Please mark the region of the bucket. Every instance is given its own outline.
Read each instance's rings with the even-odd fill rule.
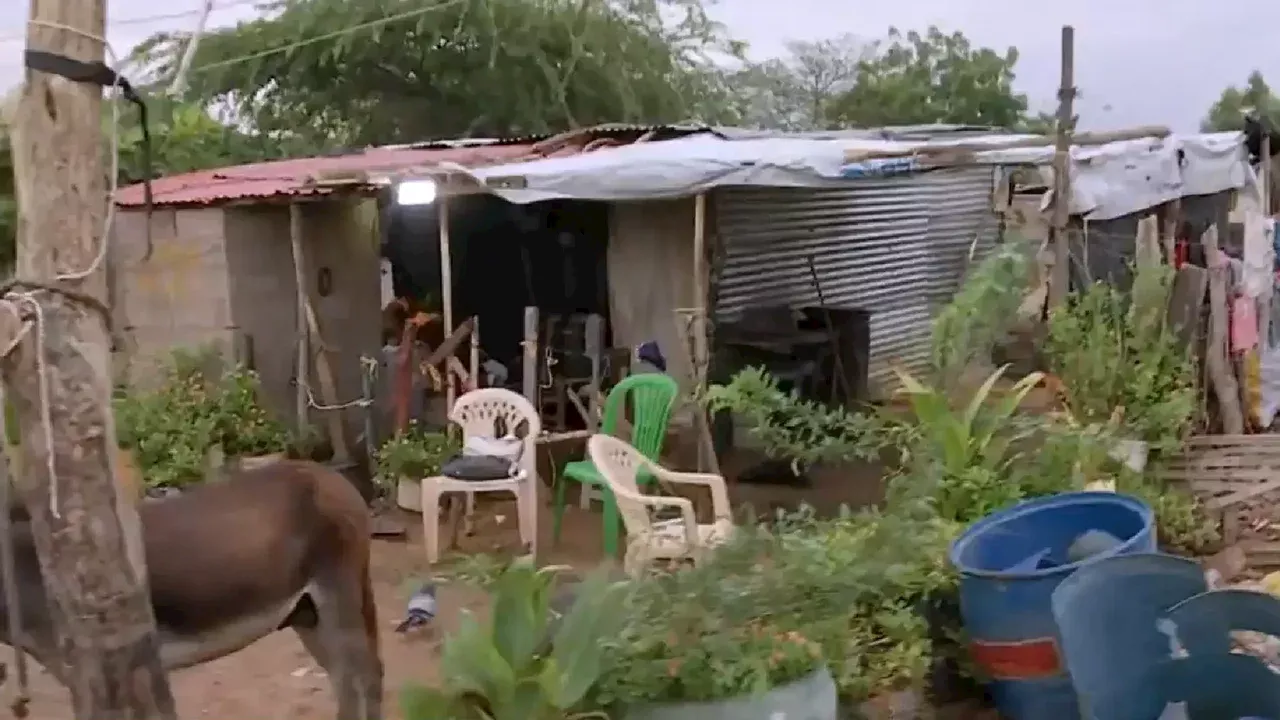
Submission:
[[[1064,580],[1053,593],[1052,608],[1062,642],[1061,648],[1085,717],[1094,717],[1092,709],[1099,706],[1100,698],[1117,697],[1125,688],[1139,688],[1141,678],[1152,667],[1170,657],[1172,639],[1161,630],[1159,622],[1174,606],[1207,590],[1203,568],[1191,560],[1155,553],[1112,556],[1090,564]]]
[[[1035,499],[991,515],[970,526],[951,546],[950,559],[960,575],[961,613],[969,636],[972,659],[990,680],[990,690],[1000,713],[1009,720],[1061,720],[1081,717],[1075,692],[1065,666],[1052,609],[1052,594],[1056,587],[1079,567],[1120,554],[1154,552],[1156,545],[1153,510],[1135,497],[1107,492],[1078,492]],[[1069,562],[1069,550],[1090,531],[1105,533],[1119,541],[1077,562]]]

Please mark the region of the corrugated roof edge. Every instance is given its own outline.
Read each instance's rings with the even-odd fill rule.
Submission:
[[[347,153],[281,160],[210,169],[159,178],[152,181],[154,206],[205,206],[242,200],[267,200],[286,197],[330,195],[337,191],[336,183],[316,183],[316,177],[352,174],[352,180],[343,184],[346,191],[361,187],[355,176],[362,172],[387,173],[446,162],[473,167],[504,164],[529,159],[528,154],[541,142],[564,136],[585,136],[593,140],[611,140],[629,135],[654,133],[653,139],[665,139],[715,130],[702,124],[651,124],[608,123],[552,135],[530,135],[508,138],[468,138],[449,140],[432,140],[419,143],[371,147]],[[135,184],[116,191],[115,202],[120,207],[142,207],[145,202],[142,184]],[[554,150],[557,155],[575,151],[572,145]]]

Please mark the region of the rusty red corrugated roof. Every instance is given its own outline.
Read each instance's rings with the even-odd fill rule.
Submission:
[[[535,146],[533,142],[446,146],[372,148],[358,153],[336,156],[293,159],[242,165],[162,177],[152,181],[154,205],[206,205],[228,200],[284,196],[328,194],[334,191],[334,185],[324,185],[325,180],[333,181],[347,174],[355,176],[361,173],[390,173],[447,162],[472,167],[495,165],[528,157]],[[117,190],[116,204],[127,207],[140,207],[145,203],[142,183]]]

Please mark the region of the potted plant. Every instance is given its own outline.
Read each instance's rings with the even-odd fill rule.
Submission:
[[[573,604],[562,617],[555,617],[551,605],[557,568],[536,569],[530,556],[513,561],[494,581],[491,594],[493,610],[483,622],[466,612],[459,630],[445,641],[441,662],[442,682],[439,688],[408,686],[401,694],[405,720],[567,720],[601,715],[583,711],[581,705],[598,678],[603,659],[604,639],[615,633],[621,619],[615,609],[623,604],[628,585],[609,582],[605,573],[596,573],[577,587]]]
[[[376,452],[376,473],[382,483],[395,484],[397,503],[401,508],[421,513],[421,479],[437,475],[442,465],[461,451],[461,442],[446,431],[427,431],[412,423],[408,429],[386,441]]]
[[[224,372],[212,391],[216,396],[214,402],[218,425],[218,441],[225,456],[242,469],[252,469],[284,459],[290,436],[283,425],[269,414],[260,403],[260,382],[256,373],[244,367],[236,367]]]
[[[217,418],[210,408],[207,386],[201,376],[170,373],[156,388],[146,391],[118,391],[113,403],[119,446],[132,455],[149,494],[162,495],[181,490],[185,486],[203,481],[207,475],[210,439],[217,436]]]

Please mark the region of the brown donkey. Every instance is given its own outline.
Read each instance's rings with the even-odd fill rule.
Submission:
[[[326,671],[336,696],[338,720],[381,720],[382,676],[376,609],[370,579],[369,521],[366,506],[356,488],[340,474],[312,462],[284,461],[194,488],[180,496],[139,505],[152,600],[161,644],[161,661],[167,670],[181,669],[226,656],[279,629],[292,628],[320,667]],[[22,510],[11,513],[17,595],[22,619],[16,633],[9,626],[9,613],[0,601],[0,641],[26,650],[56,676],[62,676],[29,523]]]

